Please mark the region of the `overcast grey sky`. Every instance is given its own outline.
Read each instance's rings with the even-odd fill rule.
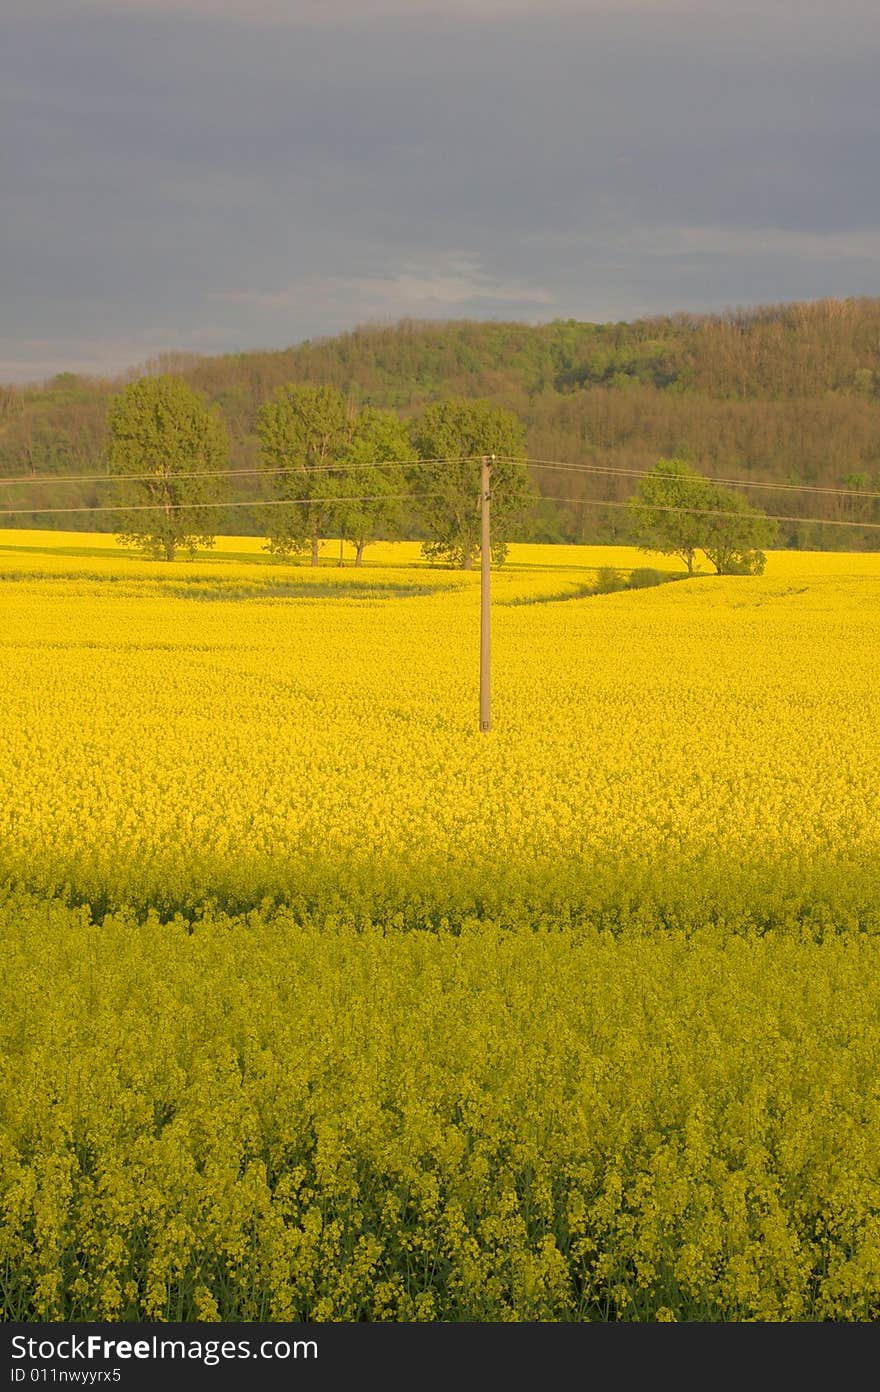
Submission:
[[[880,293],[880,2],[873,0],[380,0],[0,0],[0,98],[3,219],[0,225],[0,380],[26,380],[64,369],[112,373],[169,348],[209,352],[286,345],[367,322],[407,316],[601,320],[809,298]]]

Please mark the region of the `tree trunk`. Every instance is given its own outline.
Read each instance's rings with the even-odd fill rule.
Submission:
[[[463,569],[469,571],[473,569],[474,563],[474,552],[471,550],[466,550],[463,555],[462,566]]]
[[[318,554],[319,540],[316,534],[311,537],[311,567],[318,567]]]
[[[175,557],[175,541],[167,539],[164,542],[165,561],[173,561]]]
[[[366,543],[363,540],[356,543],[356,549],[355,566],[359,567],[361,566],[363,554]]]

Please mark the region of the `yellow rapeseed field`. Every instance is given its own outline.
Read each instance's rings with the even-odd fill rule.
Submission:
[[[1,991],[0,1271],[7,1319],[877,1319],[880,1293],[880,556],[773,553],[764,577],[700,577],[642,590],[586,597],[599,567],[678,566],[622,548],[518,547],[494,578],[494,731],[477,731],[478,577],[421,565],[415,544],[373,548],[363,569],[269,564],[258,540],[226,538],[195,563],[149,563],[121,553],[110,538],[7,532],[0,534],[0,913],[7,972]]]

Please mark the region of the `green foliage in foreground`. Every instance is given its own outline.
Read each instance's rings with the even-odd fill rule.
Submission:
[[[845,933],[817,942],[790,935],[735,937],[720,930],[616,939],[605,933],[501,933],[487,920],[458,935],[299,926],[289,915],[209,916],[196,925],[118,914],[99,922],[58,902],[12,896],[0,908],[7,963],[0,1005],[4,1131],[0,1152],[0,1275],[5,1319],[292,1320],[874,1320],[880,1313],[877,1220],[880,939]]]

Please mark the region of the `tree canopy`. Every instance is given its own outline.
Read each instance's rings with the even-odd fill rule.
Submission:
[[[506,556],[508,544],[534,496],[525,465],[520,461],[524,451],[524,425],[511,413],[485,402],[454,398],[430,405],[414,423],[411,434],[417,455],[428,466],[418,471],[417,483],[423,494],[418,503],[418,517],[428,536],[422,548],[426,558],[471,568],[480,549],[480,514],[479,501],[481,457],[494,454],[491,477],[492,559],[500,564]]]
[[[173,561],[180,546],[192,555],[197,547],[213,546],[217,512],[209,505],[220,501],[224,481],[219,473],[228,463],[228,441],[225,426],[218,412],[182,379],[166,375],[142,378],[111,399],[108,412],[109,449],[108,460],[110,474],[117,476],[116,499],[121,511],[119,540],[136,545],[149,557]]]
[[[415,458],[407,424],[392,411],[382,410],[367,405],[353,419],[350,436],[341,456],[342,469],[339,476],[340,513],[338,523],[340,535],[355,547],[355,565],[360,565],[365,547],[376,540],[393,538],[401,534],[404,514],[404,500],[408,484],[407,464]]]
[[[642,549],[680,557],[685,562],[689,575],[694,574],[697,552],[702,551],[714,566],[718,574],[750,574],[763,572],[765,558],[761,548],[772,543],[778,530],[774,521],[749,504],[738,491],[701,476],[683,458],[659,459],[653,471],[641,479],[636,494],[629,502],[628,511],[636,542]]]
[[[332,475],[350,438],[351,429],[345,396],[333,386],[289,385],[279,387],[271,400],[263,405],[257,415],[257,430],[263,464],[272,474],[276,499],[289,505],[273,509],[267,527],[270,551],[282,557],[309,548],[312,565],[317,565],[321,538],[332,535],[338,523],[338,480]]]
[[[702,514],[710,505],[707,481],[698,475],[683,459],[659,459],[653,472],[640,480],[637,493],[630,501],[628,510],[636,543],[643,549],[677,556],[686,563],[688,574],[694,574],[696,555],[706,537],[706,519]]]
[[[763,572],[766,558],[761,548],[773,544],[778,533],[778,527],[774,520],[752,506],[736,491],[718,484],[712,484],[708,499],[713,509],[706,518],[705,534],[701,544],[702,549],[719,574],[757,574]]]
[[[268,520],[269,550],[284,557],[308,549],[313,565],[317,565],[321,541],[337,535],[355,545],[356,565],[360,565],[365,547],[373,541],[398,534],[402,515],[401,504],[407,485],[405,464],[414,457],[406,423],[393,412],[368,405],[359,409],[335,387],[308,384],[283,386],[259,412],[257,426],[263,462],[273,479],[277,499],[290,505],[277,508]]]

